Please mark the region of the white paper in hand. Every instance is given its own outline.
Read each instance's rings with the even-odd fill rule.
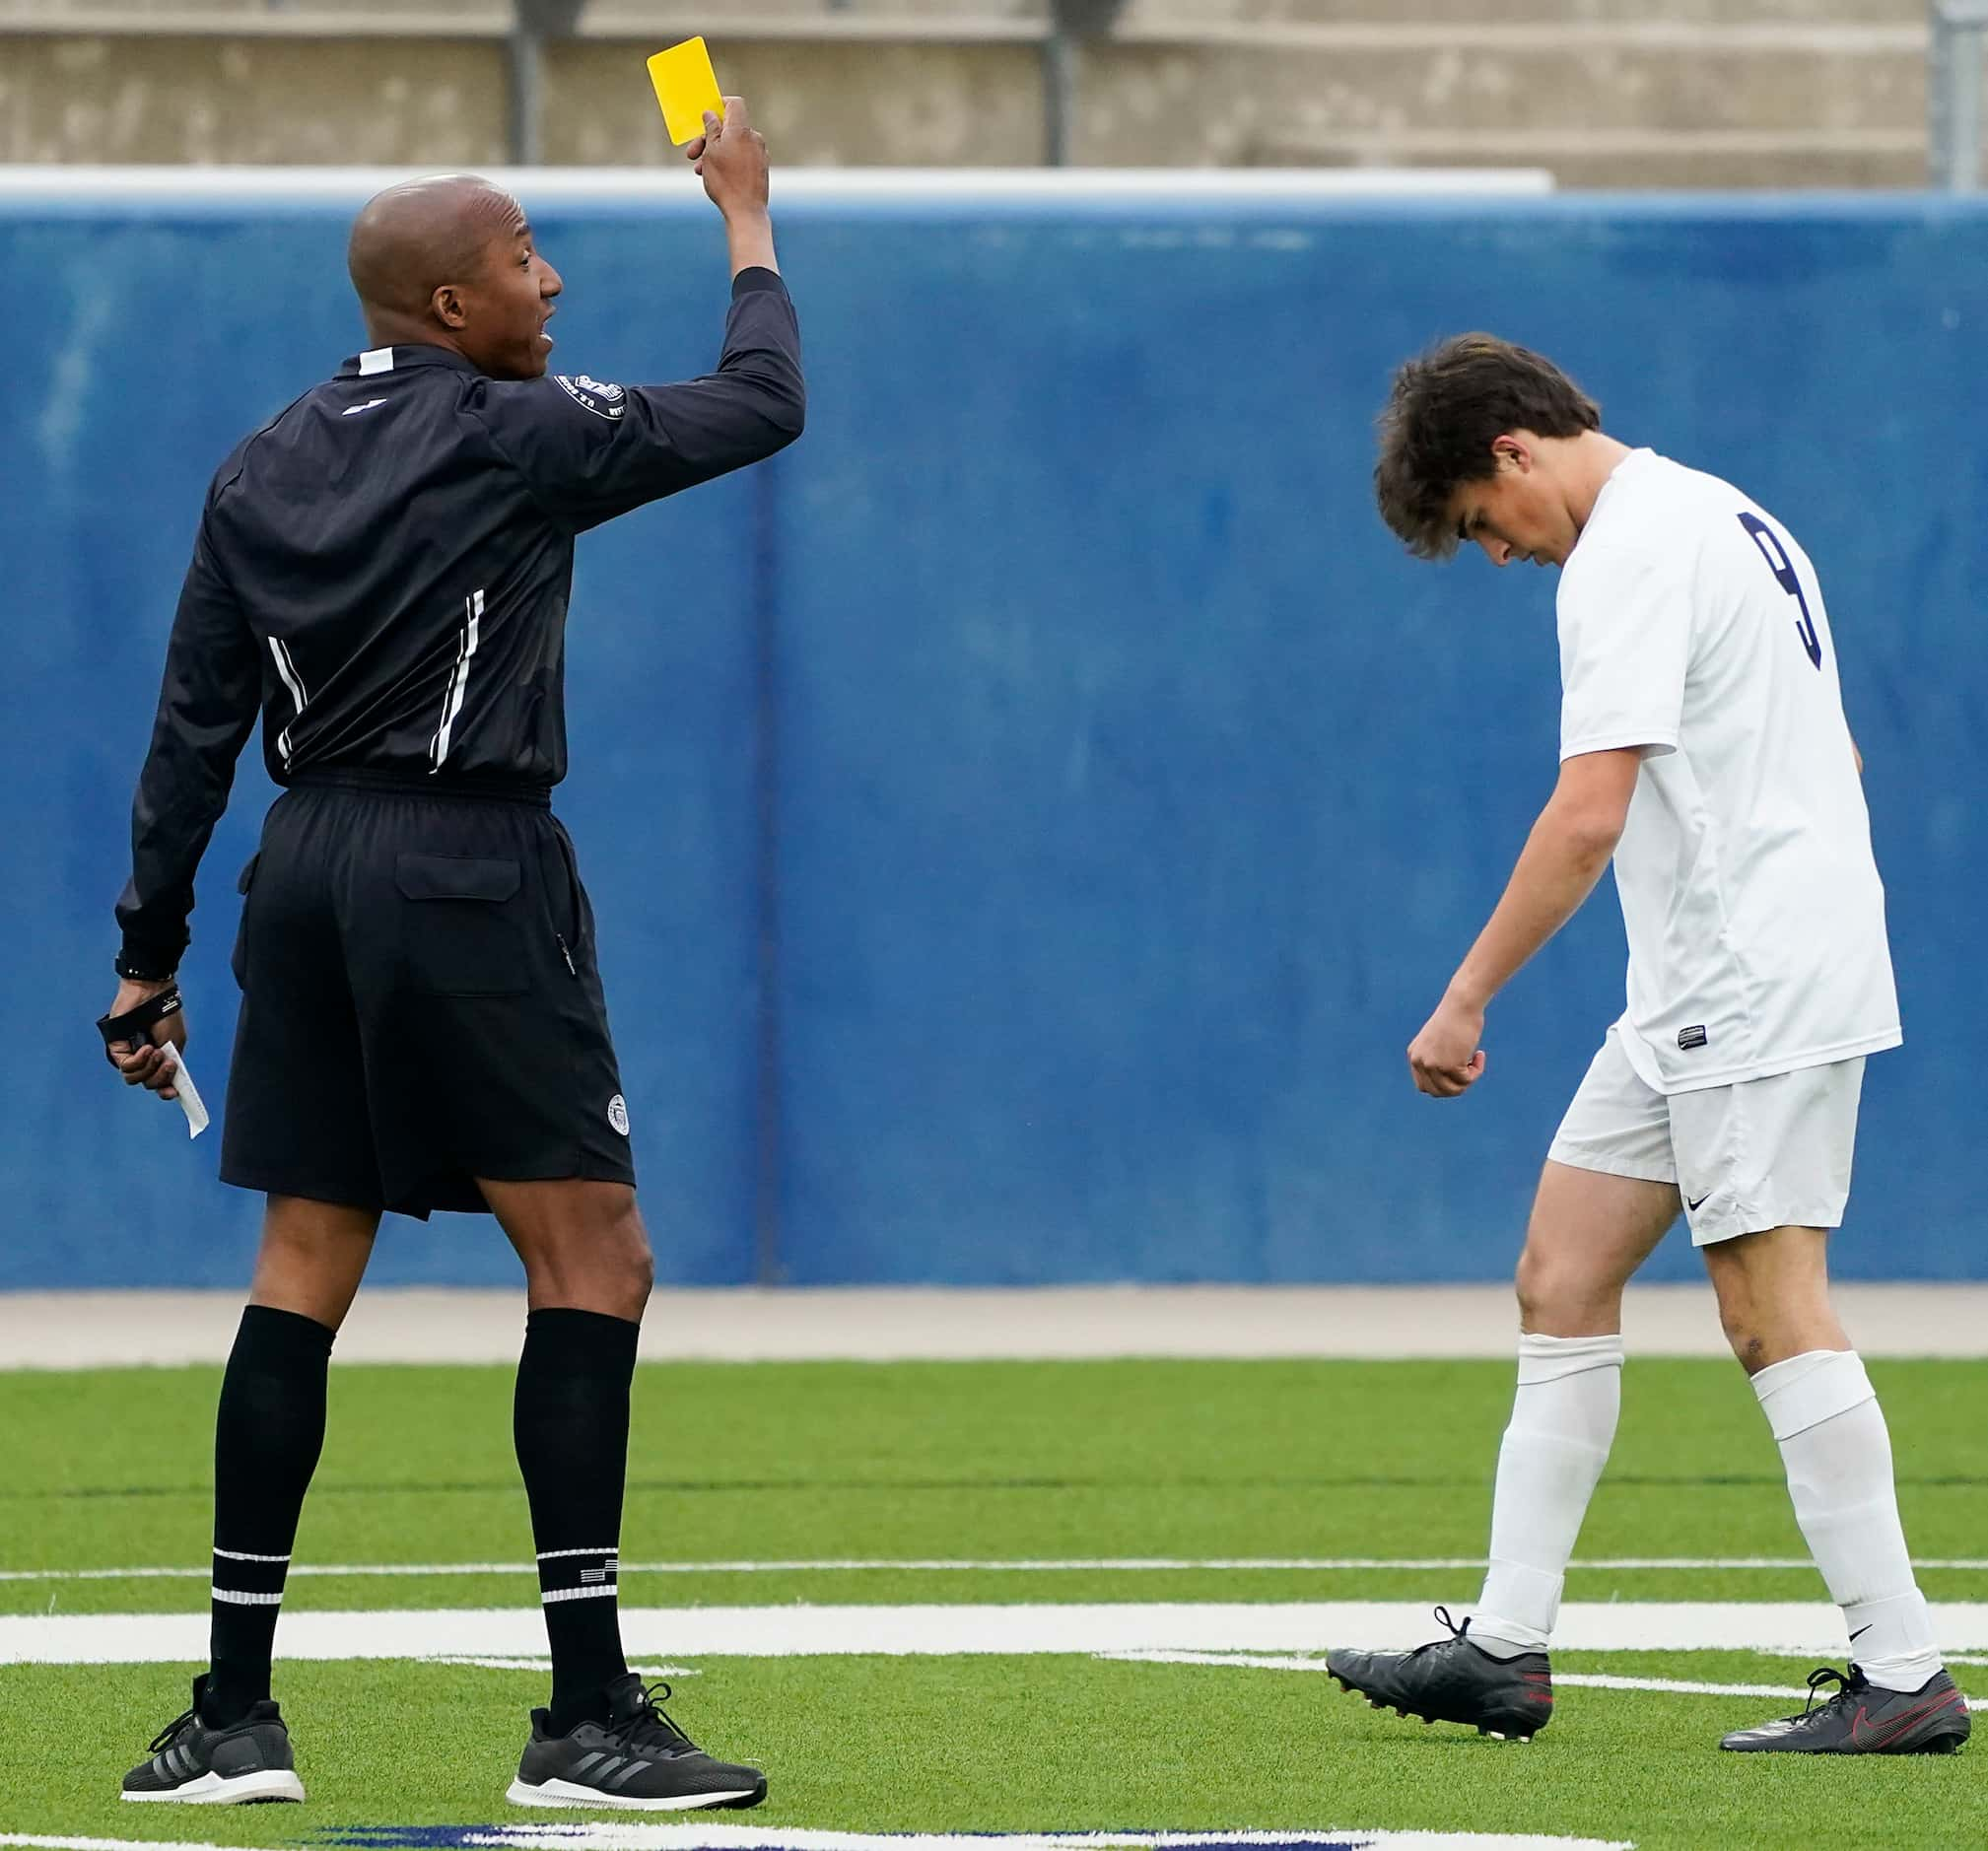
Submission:
[[[189,1138],[196,1137],[209,1126],[209,1115],[185,1061],[183,1050],[174,1049],[173,1053],[176,1068],[171,1081],[179,1104],[188,1124]]]

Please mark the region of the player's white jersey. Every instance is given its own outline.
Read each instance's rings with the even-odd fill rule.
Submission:
[[[1641,1078],[1666,1094],[1731,1084],[1887,1049],[1902,1040],[1879,879],[1825,609],[1813,566],[1783,527],[1730,484],[1639,449],[1612,472],[1562,573],[1557,601],[1563,687],[1561,756],[1640,746],[1645,756],[1613,863],[1630,951],[1622,1044]]]

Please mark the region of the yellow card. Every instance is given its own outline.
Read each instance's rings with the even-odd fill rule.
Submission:
[[[704,113],[709,110],[723,118],[722,100],[705,38],[697,36],[651,56],[646,63],[673,145],[683,146],[705,132]]]

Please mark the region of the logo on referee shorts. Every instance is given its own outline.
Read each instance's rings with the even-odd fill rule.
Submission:
[[[558,385],[585,409],[607,420],[619,420],[625,412],[625,390],[620,385],[596,380],[587,374],[572,377],[561,375],[553,376]]]
[[[610,1101],[607,1108],[607,1116],[612,1129],[617,1132],[625,1136],[629,1134],[630,1125],[624,1096],[618,1093]]]

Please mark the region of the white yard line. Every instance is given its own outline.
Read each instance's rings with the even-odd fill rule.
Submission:
[[[1534,1834],[1404,1831],[1340,1825],[1294,1831],[1025,1833],[870,1833],[813,1828],[747,1826],[720,1823],[663,1825],[618,1821],[445,1827],[423,1834],[425,1843],[506,1851],[1229,1851],[1229,1847],[1342,1847],[1342,1851],[1636,1851],[1632,1843]],[[0,1847],[21,1847],[23,1851],[222,1851],[214,1845],[46,1835],[0,1833]]]
[[[1554,1671],[1553,1686],[1766,1698],[1807,1701],[1811,1694],[1808,1687],[1737,1682],[1715,1682],[1603,1674],[1572,1674]],[[1323,1657],[1277,1656],[1209,1652],[1143,1651],[1096,1654],[1098,1658],[1122,1662],[1258,1669],[1322,1674],[1329,1669]],[[1988,1711],[1988,1698],[1966,1700],[1970,1711]],[[1952,1662],[1980,1662],[1957,1658]]]
[[[620,1575],[734,1575],[808,1573],[1157,1573],[1474,1571],[1487,1565],[1481,1557],[1270,1557],[1152,1558],[964,1559],[944,1558],[849,1558],[622,1562]],[[535,1564],[522,1562],[293,1564],[288,1577],[408,1579],[476,1576],[534,1576]],[[1575,1560],[1572,1572],[1776,1571],[1812,1569],[1808,1557],[1624,1557]],[[85,1568],[0,1569],[0,1582],[44,1583],[165,1579],[205,1581],[211,1574],[210,1564]],[[1918,1569],[1988,1572],[1988,1558],[1917,1558]]]
[[[656,1659],[836,1655],[1092,1654],[1156,1650],[1280,1653],[1317,1652],[1332,1646],[1400,1647],[1431,1636],[1430,1606],[1422,1601],[1318,1603],[628,1608],[621,1614],[628,1651]],[[1567,1651],[1762,1650],[1843,1657],[1843,1622],[1837,1609],[1818,1603],[1576,1603],[1562,1608],[1555,1645]],[[292,1611],[283,1619],[282,1650],[286,1659],[314,1660],[537,1656],[545,1647],[538,1608],[519,1607],[438,1611]],[[200,1611],[176,1614],[40,1614],[0,1616],[0,1663],[199,1663],[207,1656],[208,1616]],[[1944,1648],[1957,1652],[1988,1650],[1988,1603],[1946,1603],[1933,1607],[1935,1631]]]
[[[1386,1287],[1120,1286],[1017,1289],[857,1288],[666,1290],[655,1295],[643,1325],[645,1360],[905,1360],[1179,1358],[1512,1358],[1517,1324],[1509,1289],[1501,1285]],[[0,1369],[219,1363],[228,1353],[240,1313],[240,1292],[0,1292]],[[362,1292],[336,1346],[340,1362],[514,1363],[521,1339],[523,1296],[506,1291],[380,1288]],[[1866,1355],[1988,1357],[1988,1282],[1845,1285],[1836,1287],[1836,1305]],[[1633,1285],[1625,1296],[1625,1338],[1631,1356],[1727,1354],[1708,1286]]]
[[[240,1847],[222,1847],[207,1843],[181,1841],[162,1845],[156,1840],[139,1841],[57,1835],[0,1833],[0,1846],[25,1848],[29,1851],[240,1851]]]
[[[1554,1672],[1554,1686],[1572,1686],[1630,1691],[1647,1691],[1790,1699],[1806,1704],[1814,1693],[1806,1686],[1781,1686],[1747,1683],[1718,1683],[1680,1680],[1636,1678],[1607,1674],[1565,1674]],[[1966,1699],[1966,1707],[1972,1712],[1988,1712],[1988,1698]]]
[[[447,1656],[427,1661],[440,1664],[489,1670],[536,1672],[550,1674],[551,1660],[547,1652],[534,1657]],[[679,1665],[649,1665],[637,1664],[627,1667],[647,1680],[690,1678],[703,1675],[698,1669]]]

